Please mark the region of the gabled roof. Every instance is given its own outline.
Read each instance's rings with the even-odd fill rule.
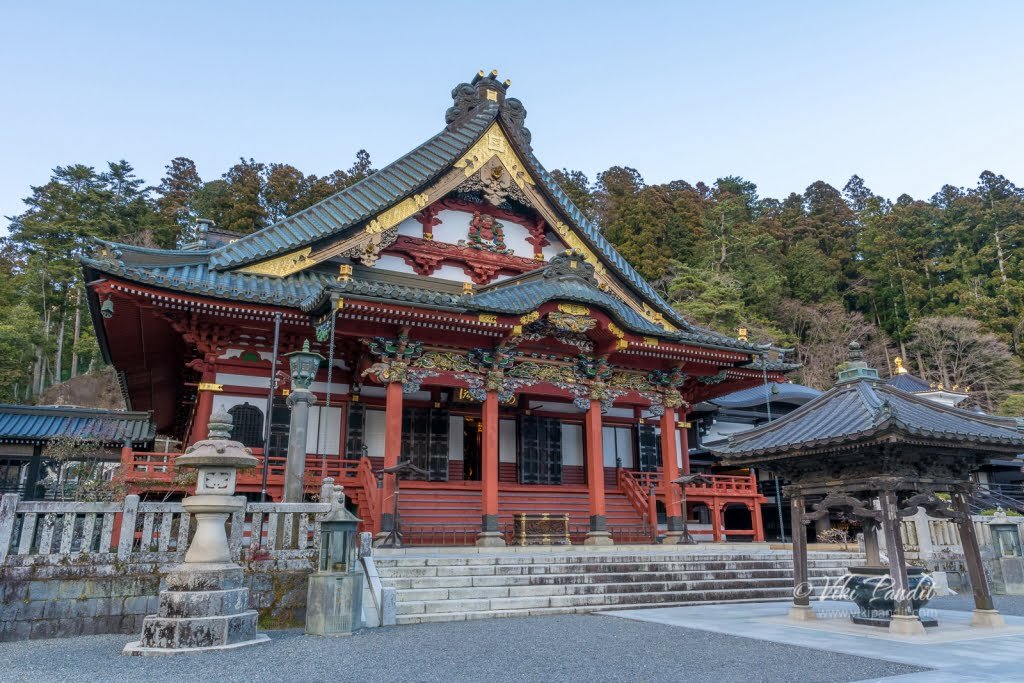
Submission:
[[[149,413],[117,411],[67,406],[42,406],[0,405],[0,442],[42,444],[57,436],[70,436],[101,443],[121,445],[128,441],[138,445],[154,441],[156,430]]]
[[[774,422],[730,437],[728,443],[712,449],[715,454],[733,462],[761,456],[812,456],[821,448],[870,442],[891,435],[906,439],[923,438],[959,446],[1006,451],[1024,447],[1024,432],[1018,431],[1016,420],[977,414],[939,404],[876,381],[862,380],[839,384],[820,396]]]
[[[475,143],[499,114],[498,102],[486,102],[456,127],[444,130],[406,155],[361,181],[290,217],[215,250],[210,259],[211,266],[216,269],[235,267],[277,255],[337,234],[372,218],[379,213],[432,182]]]
[[[371,176],[309,208],[264,229],[216,248],[203,250],[157,250],[103,242],[100,256],[82,258],[90,280],[104,273],[119,276],[138,283],[203,296],[316,310],[335,291],[349,296],[473,312],[519,313],[534,309],[537,303],[556,299],[600,306],[627,329],[639,334],[715,348],[738,350],[758,356],[766,349],[687,323],[604,238],[598,226],[586,219],[532,153],[530,132],[524,127],[526,112],[519,100],[504,97],[507,83],[498,83],[491,74],[457,86],[453,93],[454,106],[446,112],[447,127],[421,146]],[[544,281],[546,268],[484,288],[470,297],[451,292],[431,278],[399,283],[364,267],[348,282],[337,282],[337,275],[325,261],[281,277],[244,270],[301,248],[330,243],[343,233],[357,235],[371,219],[375,219],[442,178],[472,149],[481,149],[481,138],[494,126],[498,126],[544,198],[560,212],[579,247],[591,250],[619,283],[652,310],[660,313],[679,330],[669,332],[594,283]],[[786,371],[798,367],[781,360],[768,363],[771,371]]]
[[[452,91],[455,104],[448,112],[449,126],[428,141],[373,175],[290,217],[214,250],[209,257],[210,268],[221,270],[255,263],[340,234],[367,221],[434,182],[477,142],[493,123],[497,122],[507,134],[507,138],[548,197],[563,213],[573,229],[628,286],[677,326],[685,323],[680,316],[605,239],[597,225],[587,220],[537,159],[530,146],[530,133],[523,126],[526,113],[520,101],[505,97],[506,84],[497,82],[492,76],[474,78],[473,84],[461,84]],[[488,99],[488,91],[494,93],[495,100]]]

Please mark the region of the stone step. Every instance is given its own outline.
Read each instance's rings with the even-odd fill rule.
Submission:
[[[589,573],[627,573],[699,571],[703,572],[764,569],[769,570],[792,570],[792,566],[784,563],[760,561],[740,562],[632,562],[523,565],[478,565],[387,567],[377,566],[381,578],[402,578],[444,576],[531,575]],[[818,565],[809,565],[816,569],[842,569],[842,566]]]
[[[680,553],[655,553],[638,555],[620,554],[597,555],[589,554],[568,555],[558,554],[531,555],[516,553],[496,556],[482,555],[463,557],[431,556],[427,557],[390,557],[386,555],[375,555],[375,562],[378,567],[457,566],[547,564],[618,563],[656,562],[661,561],[688,562],[705,564],[709,562],[768,561],[792,563],[792,557],[787,554],[760,553],[756,554],[728,554],[700,555]],[[843,563],[862,560],[863,556],[855,555],[847,557],[809,557],[809,563],[815,564]]]
[[[793,599],[790,591],[767,590],[748,597],[725,596],[719,597],[707,595],[700,599],[674,599],[653,599],[648,602],[641,601],[633,602],[602,603],[598,604],[591,600],[589,604],[561,604],[556,606],[510,609],[496,609],[473,611],[456,611],[409,614],[399,614],[395,622],[399,625],[495,618],[504,618],[566,614],[574,614],[606,610],[695,605],[706,604],[738,604],[767,601],[787,601]],[[585,599],[576,601],[586,603]],[[655,596],[661,598],[665,596]]]
[[[424,589],[517,586],[622,583],[638,583],[658,581],[677,581],[710,579],[725,580],[775,578],[793,579],[791,568],[777,569],[760,569],[710,572],[700,571],[672,572],[647,572],[548,574],[533,575],[529,574],[480,576],[416,577],[412,578],[398,577],[381,577],[382,583],[399,591]],[[839,577],[846,572],[842,569],[822,569],[812,568],[809,573],[812,578]]]
[[[397,591],[399,603],[489,599],[496,598],[529,598],[566,595],[588,595],[634,593],[654,594],[659,593],[700,592],[715,590],[743,591],[752,588],[785,588],[793,585],[790,577],[735,580],[712,579],[708,580],[633,582],[578,584],[556,584],[521,586],[410,589]]]

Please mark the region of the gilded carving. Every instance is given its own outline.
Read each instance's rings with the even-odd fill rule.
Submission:
[[[527,325],[536,321],[540,319],[540,314],[537,310],[525,315],[520,318],[520,325]]]
[[[381,213],[367,224],[365,232],[372,234],[379,234],[405,220],[425,207],[428,203],[428,194],[417,194],[400,202],[391,208]]]
[[[578,333],[584,333],[589,331],[595,327],[597,323],[596,319],[584,316],[573,315],[559,312],[550,312],[547,317],[548,321],[557,329],[567,332]]]
[[[535,185],[534,181],[518,158],[498,125],[493,123],[480,139],[454,164],[455,168],[463,169],[467,178],[480,170],[492,158],[496,157],[508,172],[512,180],[521,188],[526,184]]]
[[[470,363],[466,356],[452,352],[428,351],[412,364],[419,368],[438,370],[442,371],[471,372],[476,369],[474,365]]]
[[[609,323],[607,327],[608,331],[615,337],[620,340],[624,338],[625,334],[615,323]]]
[[[579,316],[586,316],[590,314],[590,310],[588,307],[576,304],[566,303],[560,303],[557,307],[559,311],[570,315]]]
[[[305,268],[311,252],[311,247],[307,247],[288,254],[244,267],[239,272],[248,274],[267,275],[277,277],[283,277],[299,271]]]

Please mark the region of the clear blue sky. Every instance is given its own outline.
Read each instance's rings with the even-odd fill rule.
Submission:
[[[985,168],[1024,184],[1024,38],[1024,2],[547,2],[485,3],[457,2],[39,2],[5,3],[0,29],[0,215],[19,213],[30,185],[44,183],[54,165],[127,159],[154,185],[171,157],[194,158],[204,179],[216,178],[241,156],[293,164],[304,172],[321,174],[349,166],[357,148],[368,148],[376,165],[384,165],[440,130],[452,87],[480,69],[498,68],[527,108],[536,152],[548,168],[571,167],[593,175],[613,164],[633,165],[650,182],[684,179],[693,182],[735,173],[756,182],[763,196],[783,196],[821,178],[839,187],[856,172],[878,193],[927,198],[944,183],[971,185]]]

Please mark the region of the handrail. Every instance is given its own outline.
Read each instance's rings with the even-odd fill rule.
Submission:
[[[657,519],[650,520],[650,504],[648,490],[641,488],[633,476],[634,473],[628,470],[619,469],[617,480],[619,490],[623,492],[634,509],[642,518],[644,527],[651,527],[654,533],[651,535],[656,535],[656,529]]]
[[[380,531],[381,521],[380,497],[377,485],[377,479],[369,458],[360,458],[357,465],[356,476],[362,491],[362,498],[365,502],[366,514],[364,518],[366,525],[375,533]]]

